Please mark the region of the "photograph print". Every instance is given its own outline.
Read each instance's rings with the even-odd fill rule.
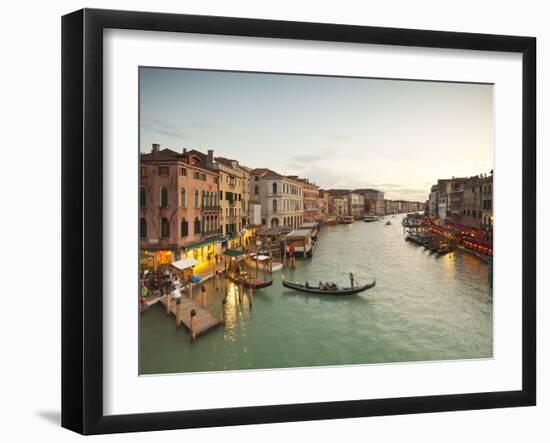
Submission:
[[[139,293],[139,371],[140,375],[442,361],[493,359],[493,262],[494,84],[165,68],[139,67],[139,240]]]

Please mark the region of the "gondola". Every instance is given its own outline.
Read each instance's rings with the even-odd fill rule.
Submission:
[[[376,285],[376,280],[374,280],[370,283],[362,286],[358,286],[353,288],[341,288],[337,287],[332,289],[321,289],[317,286],[306,286],[302,284],[286,282],[283,278],[282,284],[287,288],[302,292],[316,294],[331,295],[335,296],[350,295],[359,293],[369,289]]]
[[[246,278],[250,275],[241,273],[241,274],[228,273],[226,278],[235,284],[242,285],[246,288],[250,288],[259,289],[272,285],[273,281],[271,280],[261,280]]]

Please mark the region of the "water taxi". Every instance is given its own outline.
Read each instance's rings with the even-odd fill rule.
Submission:
[[[296,253],[301,255],[305,258],[306,257],[312,257],[314,249],[315,243],[311,236],[311,231],[308,229],[301,229],[290,232],[286,237],[286,253]]]
[[[372,222],[379,221],[380,219],[380,217],[376,215],[366,215],[363,217],[363,221],[366,222]]]
[[[353,222],[353,217],[351,216],[340,216],[338,219],[338,223],[341,224],[352,224]]]

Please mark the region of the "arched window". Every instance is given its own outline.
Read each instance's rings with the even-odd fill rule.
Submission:
[[[277,213],[277,200],[275,199],[273,199],[273,213]]]
[[[201,205],[202,207],[206,206],[206,195],[205,191],[202,191],[201,194]]]
[[[254,190],[254,194],[257,195],[259,194],[259,189],[258,185],[255,185]]]
[[[275,181],[272,185],[272,193],[275,194],[277,193],[277,184]]]
[[[141,188],[140,186],[140,192],[139,199],[141,209],[146,207],[147,197],[147,193],[146,188],[142,186]]]
[[[197,190],[195,190],[194,203],[195,208],[199,208],[199,191]]]
[[[140,234],[140,238],[144,239],[147,238],[147,224],[145,218],[141,217],[140,220],[140,225],[139,230]]]
[[[162,218],[161,221],[161,238],[169,238],[170,234],[169,230],[170,232],[169,222],[167,218]]]
[[[180,195],[180,205],[182,208],[186,208],[186,192],[185,188],[181,188]]]
[[[185,218],[182,218],[180,225],[180,235],[181,237],[185,237],[188,236],[188,223]]]
[[[168,206],[168,192],[166,187],[161,187],[160,192],[160,207],[163,208],[167,208]]]

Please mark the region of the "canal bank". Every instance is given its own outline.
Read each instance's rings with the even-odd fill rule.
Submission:
[[[298,261],[297,270],[285,270],[273,274],[274,282],[272,286],[254,292],[254,302],[252,310],[246,302],[238,303],[234,285],[227,283],[227,325],[211,331],[192,344],[184,328],[176,329],[173,318],[168,318],[159,304],[140,316],[140,370],[141,374],[271,368],[472,358],[487,358],[492,356],[492,294],[487,282],[488,265],[460,250],[443,257],[437,257],[404,241],[399,216],[387,227],[381,222],[328,226],[322,228],[314,258]],[[362,294],[341,298],[301,294],[282,287],[280,278],[283,273],[288,281],[310,282],[331,281],[348,286],[348,272],[353,272],[358,285],[376,278],[376,287]],[[207,284],[206,308],[220,319],[223,291]],[[194,298],[199,293],[195,287]]]

